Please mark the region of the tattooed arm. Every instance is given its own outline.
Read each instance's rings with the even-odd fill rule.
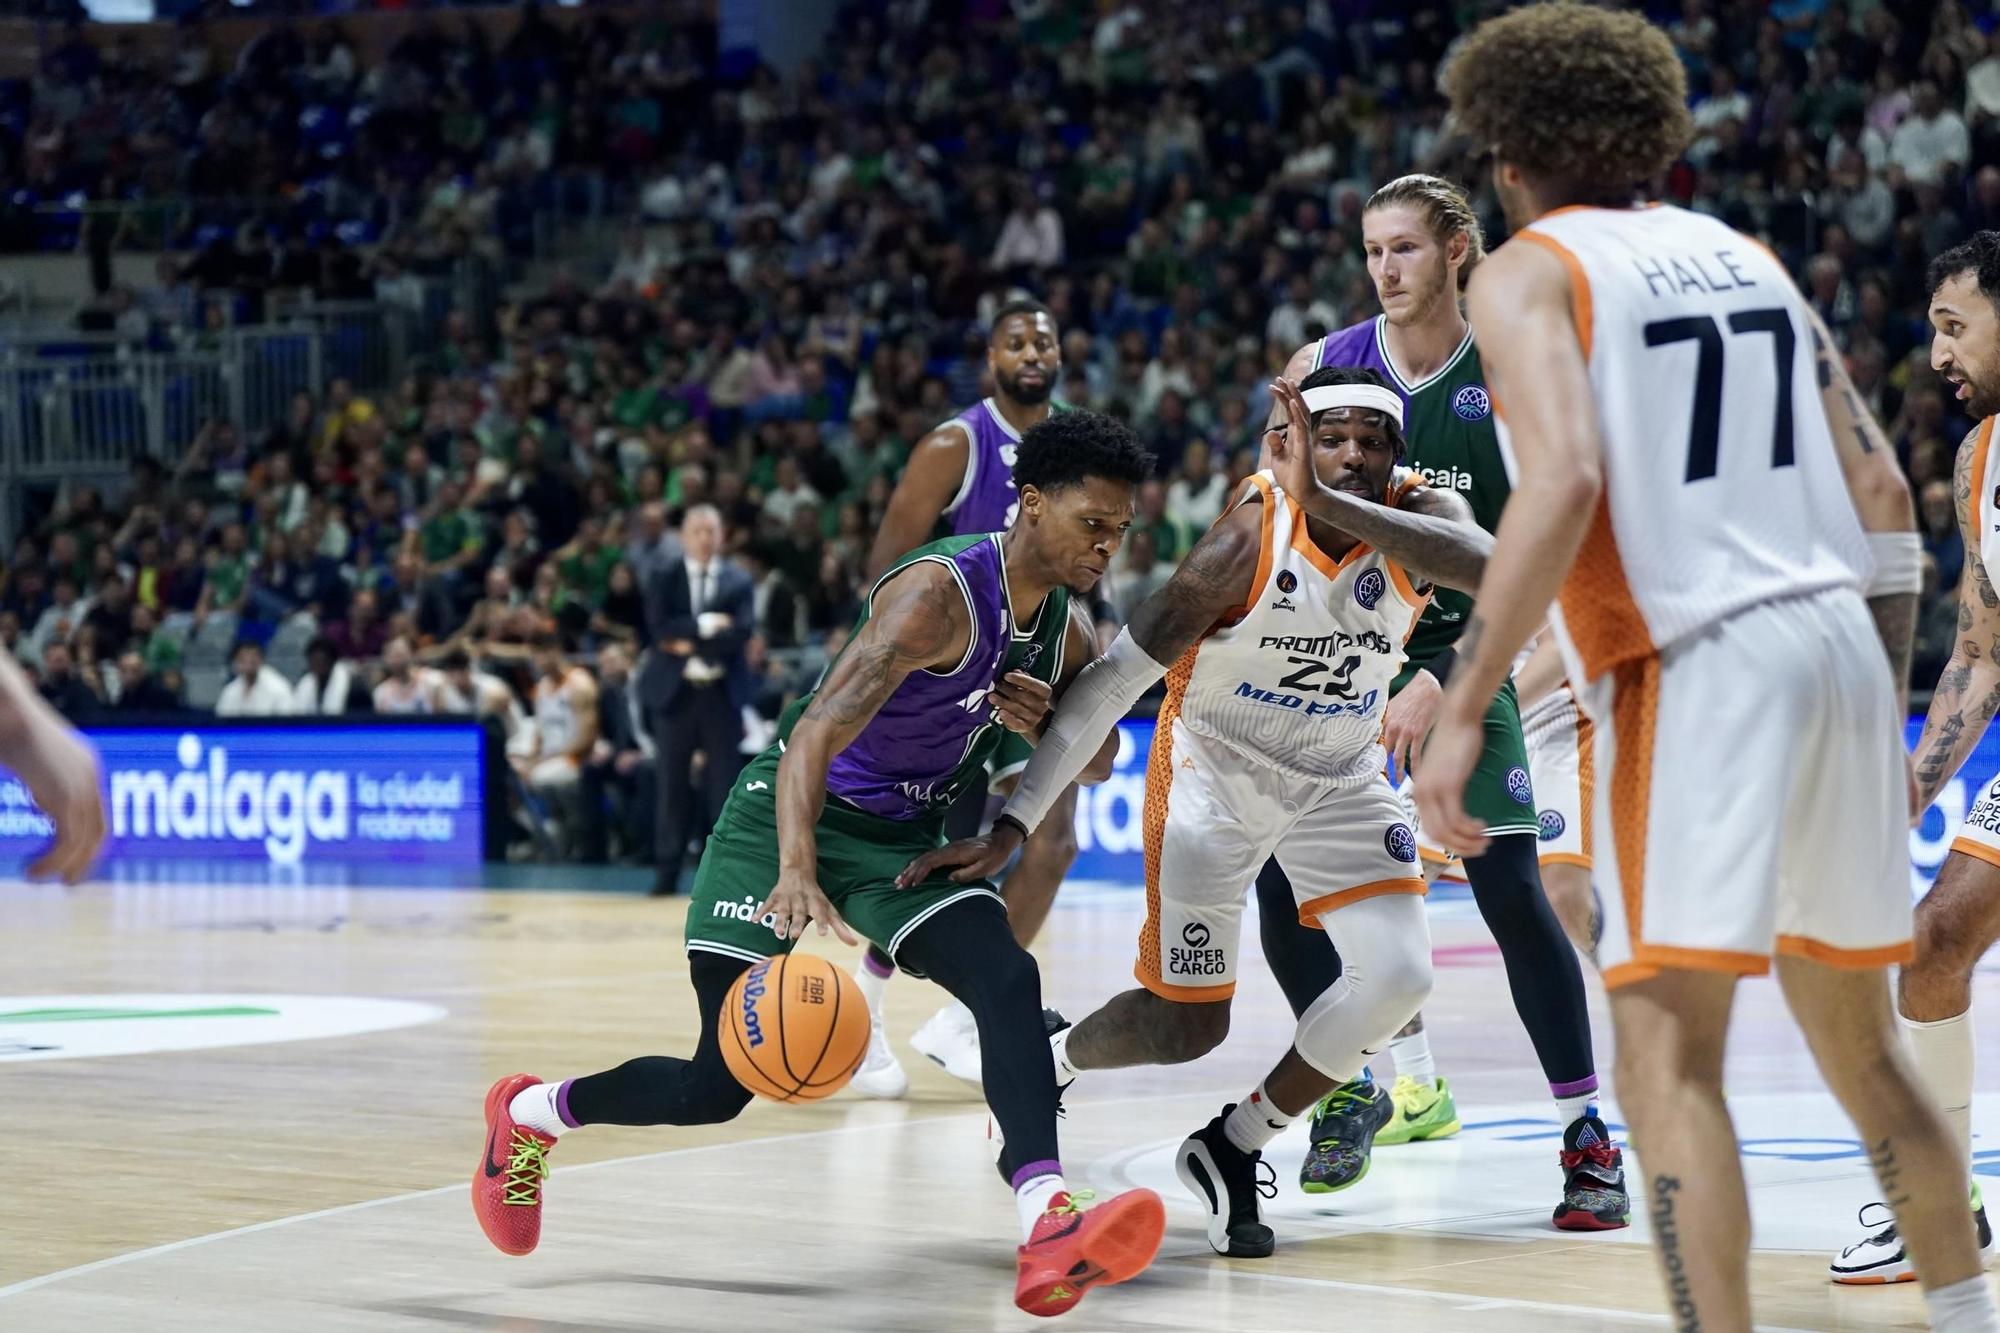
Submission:
[[[795,919],[800,933],[808,916],[825,924],[833,919],[816,883],[816,825],[824,805],[827,775],[833,758],[859,735],[906,676],[917,670],[952,666],[964,656],[972,629],[971,611],[954,575],[932,560],[911,565],[877,590],[868,619],[843,650],[816,689],[813,700],[794,725],[779,764],[775,796],[779,829],[780,879],[764,906],[775,911],[792,910],[792,917],[780,916],[780,927]]]
[[[1379,551],[1420,579],[1470,593],[1476,592],[1494,538],[1478,526],[1468,503],[1454,492],[1424,485],[1405,494],[1394,507],[1323,488],[1304,505],[1311,520],[1323,522]]]
[[[1865,531],[1871,534],[1912,533],[1916,526],[1910,490],[1887,438],[1857,392],[1822,320],[1805,306],[1810,321],[1821,401],[1834,437],[1843,472],[1857,514]],[[1899,699],[1907,697],[1916,623],[1919,609],[1918,592],[1873,592],[1867,600],[1888,656]],[[1967,538],[1969,558],[1977,539],[1976,532]],[[1961,469],[1970,453],[1961,450]]]
[[[2000,598],[1981,557],[1977,499],[1970,491],[1977,431],[1960,445],[1954,472],[1954,497],[1959,527],[1965,544],[1965,573],[1960,582],[1957,630],[1952,654],[1936,685],[1916,751],[1918,810],[1927,809],[1947,781],[1956,773],[2000,707]]]

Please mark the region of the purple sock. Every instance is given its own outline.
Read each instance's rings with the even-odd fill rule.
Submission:
[[[554,1101],[557,1112],[564,1124],[570,1128],[581,1127],[581,1123],[572,1112],[569,1105],[569,1093],[575,1079],[564,1079],[559,1086]]]
[[[1010,1180],[1012,1188],[1018,1192],[1024,1185],[1037,1178],[1051,1175],[1061,1176],[1060,1162],[1050,1158],[1026,1164],[1015,1171]]]
[[[885,979],[893,976],[895,969],[893,961],[886,959],[879,960],[875,951],[871,949],[864,954],[864,965],[870,974]]]

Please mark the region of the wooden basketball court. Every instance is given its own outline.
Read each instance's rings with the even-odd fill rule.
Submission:
[[[887,1016],[914,1085],[907,1102],[870,1103],[849,1092],[812,1107],[756,1104],[734,1124],[696,1129],[585,1128],[560,1143],[540,1251],[514,1260],[489,1248],[468,1208],[468,1178],[483,1145],[479,1100],[493,1077],[519,1069],[552,1077],[591,1072],[637,1054],[685,1052],[695,1033],[680,949],[681,903],[599,893],[129,884],[0,888],[0,933],[8,942],[0,1037],[12,1161],[0,1258],[0,1328],[15,1330],[712,1330],[771,1327],[929,1331],[1034,1327],[1011,1306],[1014,1204],[990,1166],[979,1096],[901,1045],[942,999],[928,983],[892,982]],[[1295,1188],[1303,1127],[1276,1143],[1278,1256],[1259,1262],[1214,1257],[1170,1166],[1179,1139],[1250,1085],[1286,1043],[1291,1020],[1266,976],[1246,981],[1226,1048],[1192,1066],[1087,1077],[1071,1090],[1063,1143],[1070,1180],[1106,1191],[1147,1183],[1168,1199],[1170,1230],[1158,1264],[1132,1284],[1095,1293],[1064,1323],[1089,1330],[1311,1329],[1398,1317],[1434,1330],[1665,1327],[1643,1224],[1605,1237],[1555,1232],[1558,1127],[1490,943],[1467,902],[1442,896],[1432,907],[1440,972],[1429,1014],[1440,1071],[1452,1080],[1467,1128],[1456,1140],[1382,1149],[1368,1178],[1347,1193],[1310,1199]],[[1853,1131],[1822,1091],[1769,981],[1753,981],[1740,999],[1729,1083],[1756,1209],[1758,1314],[1767,1327],[1813,1329],[1923,1327],[1915,1289],[1834,1289],[1823,1268],[1875,1191]],[[1040,949],[1048,1001],[1076,1016],[1128,984],[1140,899],[1130,888],[1078,885],[1065,890]],[[1986,1094],[1980,1124],[2000,1114]]]

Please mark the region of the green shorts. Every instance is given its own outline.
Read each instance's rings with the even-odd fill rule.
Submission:
[[[1511,678],[1502,685],[1489,706],[1484,717],[1485,745],[1465,791],[1466,813],[1485,823],[1489,836],[1524,834],[1539,836],[1540,828],[1515,688]],[[1425,841],[1420,825],[1417,831],[1420,854],[1426,861],[1450,861],[1451,855]],[[1395,681],[1391,694],[1400,689],[1418,667],[1410,667]]]
[[[986,769],[989,793],[1000,794],[993,790],[997,785],[1017,779],[1034,753],[1034,744],[1024,736],[1010,730],[1005,732],[986,762]]]
[[[893,957],[913,929],[953,902],[982,896],[1000,898],[985,880],[959,884],[941,876],[907,889],[896,888],[895,879],[916,856],[942,845],[942,818],[902,822],[867,814],[829,796],[816,828],[819,886],[848,926]],[[746,766],[737,778],[695,873],[685,924],[686,949],[714,952],[753,962],[789,952],[798,940],[781,940],[752,914],[779,877],[779,850],[776,804],[778,752],[774,745]]]

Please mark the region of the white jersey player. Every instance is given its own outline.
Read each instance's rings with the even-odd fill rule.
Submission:
[[[1747,1198],[1721,1075],[1736,979],[1774,969],[1823,1073],[1867,1145],[1925,1283],[1935,1328],[2000,1329],[1965,1205],[1966,1175],[1938,1112],[1918,1092],[1889,1014],[1885,966],[1911,957],[1906,850],[1910,773],[1900,731],[1921,560],[1907,485],[1839,363],[1782,264],[1762,246],[1706,215],[1628,202],[1679,154],[1690,132],[1683,70],[1667,37],[1637,15],[1560,3],[1523,8],[1482,24],[1461,45],[1445,79],[1458,123],[1494,156],[1493,181],[1515,235],[1473,275],[1468,307],[1516,481],[1415,786],[1426,833],[1460,854],[1477,853],[1486,836],[1461,799],[1479,752],[1485,702],[1547,610],[1583,706],[1596,725],[1595,872],[1604,909],[1599,959],[1617,1030],[1619,1095],[1640,1161],[1667,1298],[1679,1327],[1750,1328]]]
[[[1406,639],[1428,599],[1426,580],[1461,588],[1475,581],[1489,543],[1463,500],[1394,467],[1402,451],[1402,401],[1372,370],[1329,368],[1275,389],[1287,405],[1287,428],[1268,437],[1273,470],[1257,475],[1112,646],[1066,693],[993,833],[934,852],[911,873],[959,863],[966,878],[993,870],[1035,826],[1110,728],[1163,675],[1168,683],[1148,770],[1144,818],[1147,906],[1136,972],[1140,985],[1055,1036],[1059,1082],[1087,1069],[1190,1060],[1214,1047],[1226,1031],[1238,965],[1244,893],[1273,854],[1288,872],[1301,921],[1328,931],[1348,972],[1301,1015],[1291,1048],[1259,1087],[1181,1145],[1179,1173],[1209,1212],[1208,1238],[1221,1254],[1269,1255],[1274,1238],[1259,1218],[1256,1171],[1262,1145],[1335,1085],[1353,1076],[1417,1010],[1431,987],[1429,940],[1414,833],[1384,771],[1381,722]]]

